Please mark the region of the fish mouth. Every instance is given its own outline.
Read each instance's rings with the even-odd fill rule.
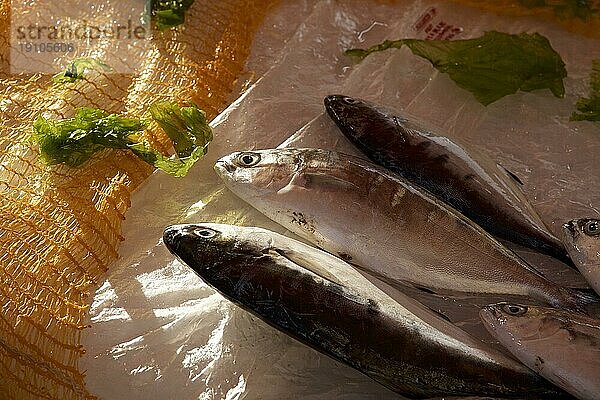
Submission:
[[[578,220],[572,220],[562,225],[562,229],[563,237],[564,241],[572,245],[573,243],[574,238],[576,237],[578,232],[577,233]]]
[[[479,313],[480,317],[484,324],[494,329],[499,322],[502,317],[502,313],[499,308],[503,303],[498,304],[494,304],[486,306],[481,309]]]
[[[332,121],[336,124],[343,134],[351,140],[354,140],[362,136],[362,132],[353,123],[349,122],[358,111],[359,107],[358,105],[362,100],[343,95],[330,95],[325,97],[324,102],[326,111]]]
[[[219,243],[222,233],[219,224],[205,223],[207,224],[183,224],[173,225],[166,227],[163,233],[163,242],[171,254],[184,264],[191,268],[198,274],[207,267],[211,263],[214,252],[210,249],[214,249],[216,243]]]
[[[217,174],[222,177],[234,173],[236,169],[236,166],[230,162],[225,158],[224,158],[217,160],[214,166],[214,169]]]
[[[563,230],[567,233],[575,234],[575,232],[576,220],[572,220],[564,224],[563,225]]]
[[[214,224],[177,224],[166,227],[163,233],[163,242],[170,252],[177,256],[181,255],[182,251],[191,247],[190,244],[195,243],[200,243],[210,241],[215,237],[221,234],[220,229],[215,228]]]
[[[181,249],[180,248],[181,240],[185,234],[183,228],[186,225],[172,225],[164,229],[163,235],[163,242],[171,254],[177,256]]]
[[[342,109],[343,101],[347,96],[341,95],[329,95],[324,98],[324,104],[326,111],[329,115],[334,121],[339,122],[341,118],[340,113]]]

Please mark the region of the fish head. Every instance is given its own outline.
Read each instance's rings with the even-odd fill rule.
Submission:
[[[500,303],[484,307],[480,312],[480,316],[486,329],[505,347],[523,363],[540,374],[545,368],[546,359],[562,347],[568,351],[566,346],[570,346],[577,335],[577,323],[572,320],[583,318],[582,316],[565,311],[546,307],[505,303]],[[564,357],[564,353],[560,357]]]
[[[559,318],[556,318],[560,311],[548,308],[528,305],[522,305],[511,303],[500,303],[489,305],[481,309],[480,316],[487,330],[494,336],[504,344],[508,343],[512,346],[522,346],[524,341],[552,335],[560,328]]]
[[[182,262],[194,270],[201,278],[210,283],[217,275],[242,273],[239,267],[249,265],[251,260],[259,258],[271,248],[271,241],[267,235],[257,228],[252,233],[246,232],[251,228],[246,228],[222,224],[203,223],[201,224],[189,224],[173,225],[166,228],[163,234],[163,241],[168,250]],[[234,276],[229,277],[234,280]]]
[[[582,219],[574,219],[563,225],[563,242],[572,259],[578,266],[593,267],[600,268],[600,219],[584,218]]]
[[[367,153],[373,155],[384,151],[392,145],[396,150],[408,142],[406,124],[408,122],[405,118],[395,115],[394,112],[364,100],[342,95],[330,95],[325,98],[324,102],[327,113],[346,137]]]
[[[378,120],[387,119],[387,115],[379,110],[374,104],[357,98],[341,95],[330,95],[324,98],[324,103],[326,111],[330,117],[343,132],[352,138],[358,139],[367,133],[371,124]]]
[[[318,150],[306,149],[283,148],[281,149],[274,149],[254,151],[235,152],[218,160],[214,167],[217,174],[225,183],[227,187],[239,196],[252,204],[252,198],[264,198],[270,195],[275,194],[297,181],[297,177],[301,176],[310,152]]]

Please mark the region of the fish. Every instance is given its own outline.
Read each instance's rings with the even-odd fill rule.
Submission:
[[[164,230],[163,241],[169,251],[224,297],[281,331],[317,350],[360,371],[385,386],[401,394],[415,398],[423,398],[445,395],[499,395],[512,397],[522,395],[543,398],[561,393],[521,364],[474,338],[407,296],[400,296],[394,300],[342,259],[301,242],[262,228],[208,223],[169,226]]]
[[[549,231],[522,191],[523,182],[517,176],[482,154],[475,154],[474,150],[469,152],[448,138],[437,134],[423,127],[409,118],[364,100],[341,95],[329,95],[324,100],[326,112],[345,136],[371,160],[425,189],[462,213],[489,232],[500,238],[535,250],[553,257],[574,268],[573,263],[560,240]]]
[[[274,221],[326,251],[339,256],[394,284],[407,284],[439,291],[520,295],[534,298],[557,307],[577,309],[588,301],[585,295],[554,284],[538,273],[523,260],[462,214],[406,180],[366,160],[332,151],[313,149],[282,148],[233,153],[218,160],[213,168],[232,192]]]
[[[480,316],[486,328],[496,338],[516,357],[527,366],[559,387],[582,400],[600,400],[600,320],[551,308],[504,303],[484,307],[480,312]]]
[[[574,219],[563,225],[563,241],[569,253],[577,268],[595,291],[600,295],[600,220],[592,218],[584,218],[580,219]]]

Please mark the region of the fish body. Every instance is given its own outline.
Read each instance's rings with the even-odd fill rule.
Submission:
[[[600,321],[580,314],[573,314],[563,311],[549,308],[508,304],[499,304],[486,307],[480,313],[482,321],[491,334],[499,340],[513,355],[530,368],[581,400],[600,400]]]
[[[577,307],[577,295],[548,281],[482,229],[460,213],[404,179],[360,158],[320,149],[292,149],[288,148],[234,153],[219,160],[214,168],[233,192],[274,221],[320,247],[366,269],[390,282],[410,283],[415,286],[443,290],[476,293],[494,293],[530,296],[560,307]]]
[[[600,219],[584,218],[571,220],[563,226],[563,242],[576,266],[587,281],[598,294],[600,294]]]
[[[214,224],[176,225],[165,229],[164,242],[170,251],[191,268],[207,283],[228,299],[280,330],[318,350],[357,369],[389,388],[410,397],[421,398],[446,395],[499,395],[513,397],[526,394],[535,398],[562,394],[541,383],[541,379],[519,363],[490,348],[436,315],[416,301],[405,296],[394,300],[343,260],[293,239],[259,228]]]
[[[536,250],[554,257],[573,266],[561,241],[550,233],[519,187],[522,183],[512,174],[483,155],[477,155],[477,161],[464,149],[448,138],[437,135],[407,119],[366,101],[340,95],[333,95],[325,98],[326,111],[347,138],[351,141],[371,160],[425,189],[462,213],[489,232],[498,237]]]

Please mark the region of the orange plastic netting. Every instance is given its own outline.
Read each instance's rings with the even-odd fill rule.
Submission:
[[[37,147],[29,142],[33,121],[42,111],[56,118],[71,117],[75,108],[81,106],[96,107],[133,116],[142,116],[150,103],[159,100],[193,100],[212,118],[223,108],[243,70],[254,32],[273,1],[232,0],[226,1],[197,0],[187,13],[185,26],[155,36],[139,73],[135,75],[96,73],[84,81],[64,87],[53,86],[49,75],[10,75],[9,70],[9,44],[10,0],[1,0],[0,6],[0,146],[0,296],[2,307],[0,318],[0,398],[68,399],[94,397],[86,390],[83,372],[78,369],[78,361],[84,350],[80,345],[80,334],[85,327],[90,294],[112,261],[117,258],[121,223],[130,204],[131,193],[153,170],[130,153],[119,151],[105,151],[79,169],[58,166],[48,167],[39,162]],[[150,142],[160,150],[168,149],[165,137],[149,128],[146,133]]]

